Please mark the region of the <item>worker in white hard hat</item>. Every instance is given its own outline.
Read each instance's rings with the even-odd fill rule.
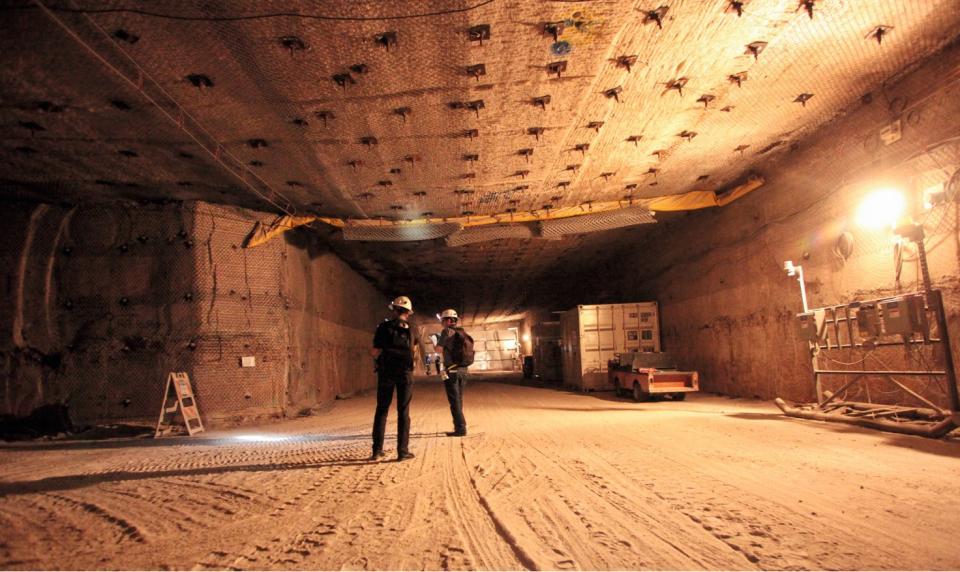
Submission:
[[[397,457],[400,461],[414,458],[414,454],[409,451],[409,440],[410,424],[409,407],[412,396],[412,373],[414,366],[414,349],[419,343],[416,331],[408,322],[414,310],[410,298],[398,295],[389,305],[394,315],[379,324],[374,337],[372,354],[375,359],[378,378],[377,405],[373,427],[373,451],[370,460],[378,460],[385,457],[384,446],[386,423],[389,409],[395,390],[397,395],[398,428],[397,433]]]
[[[453,420],[454,430],[446,433],[447,436],[456,437],[466,436],[467,432],[466,421],[463,412],[463,395],[469,367],[473,361],[473,339],[459,325],[459,317],[455,309],[446,309],[439,315],[443,328],[437,339],[436,348],[442,349],[443,363],[445,374],[444,384]]]

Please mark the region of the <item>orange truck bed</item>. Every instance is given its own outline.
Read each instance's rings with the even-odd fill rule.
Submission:
[[[634,371],[632,368],[616,367],[612,364],[608,369],[608,376],[618,395],[631,394],[635,401],[649,401],[661,396],[679,400],[685,399],[686,393],[699,391],[699,377],[696,371],[663,370],[654,368],[640,368]]]

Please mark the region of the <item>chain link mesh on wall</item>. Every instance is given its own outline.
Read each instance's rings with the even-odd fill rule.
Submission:
[[[284,241],[273,241],[259,249],[248,250],[241,247],[244,237],[249,233],[252,218],[242,214],[239,210],[199,203],[195,212],[195,234],[198,245],[194,299],[200,318],[195,361],[193,367],[200,403],[210,411],[231,412],[253,409],[275,412],[283,407],[283,392],[286,382],[287,344],[286,304],[280,279],[286,245]],[[240,367],[243,356],[254,357],[255,367]]]
[[[16,330],[13,339],[3,338],[7,388],[3,411],[21,415],[44,403],[68,403],[75,418],[86,421],[157,416],[167,372],[185,369],[193,359],[190,347],[197,325],[193,301],[188,297],[194,277],[195,245],[192,232],[192,213],[177,206],[123,205],[87,205],[76,208],[20,203],[3,203],[3,220],[23,222],[5,230],[3,262],[14,281],[1,321]]]

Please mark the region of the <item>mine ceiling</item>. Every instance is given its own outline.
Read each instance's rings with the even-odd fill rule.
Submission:
[[[105,200],[203,200],[290,214],[390,220],[518,212],[612,201],[642,204],[646,199],[704,189],[721,190],[771,165],[777,155],[949,41],[960,18],[952,0],[840,0],[378,1],[137,2],[130,1],[6,2],[2,8],[0,92],[0,184],[4,196],[72,203]],[[477,318],[505,317],[527,304],[537,282],[563,276],[617,249],[640,234],[634,228],[575,234],[559,239],[509,237],[455,247],[437,239],[407,243],[349,242],[319,223],[313,228],[353,265],[391,292],[407,289],[436,297],[447,281],[447,302],[468,306]]]

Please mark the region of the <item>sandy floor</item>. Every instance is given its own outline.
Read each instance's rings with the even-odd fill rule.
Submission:
[[[440,385],[417,385],[413,403],[414,461],[367,463],[373,397],[342,401],[328,414],[249,430],[211,433],[194,438],[7,445],[0,449],[0,568],[371,569],[823,569],[935,569],[960,567],[956,530],[960,521],[960,441],[936,441],[784,418],[769,404],[695,395],[687,402],[638,404],[606,394],[587,395],[485,382],[468,385],[466,410],[471,436],[451,439],[442,434],[452,426]]]

